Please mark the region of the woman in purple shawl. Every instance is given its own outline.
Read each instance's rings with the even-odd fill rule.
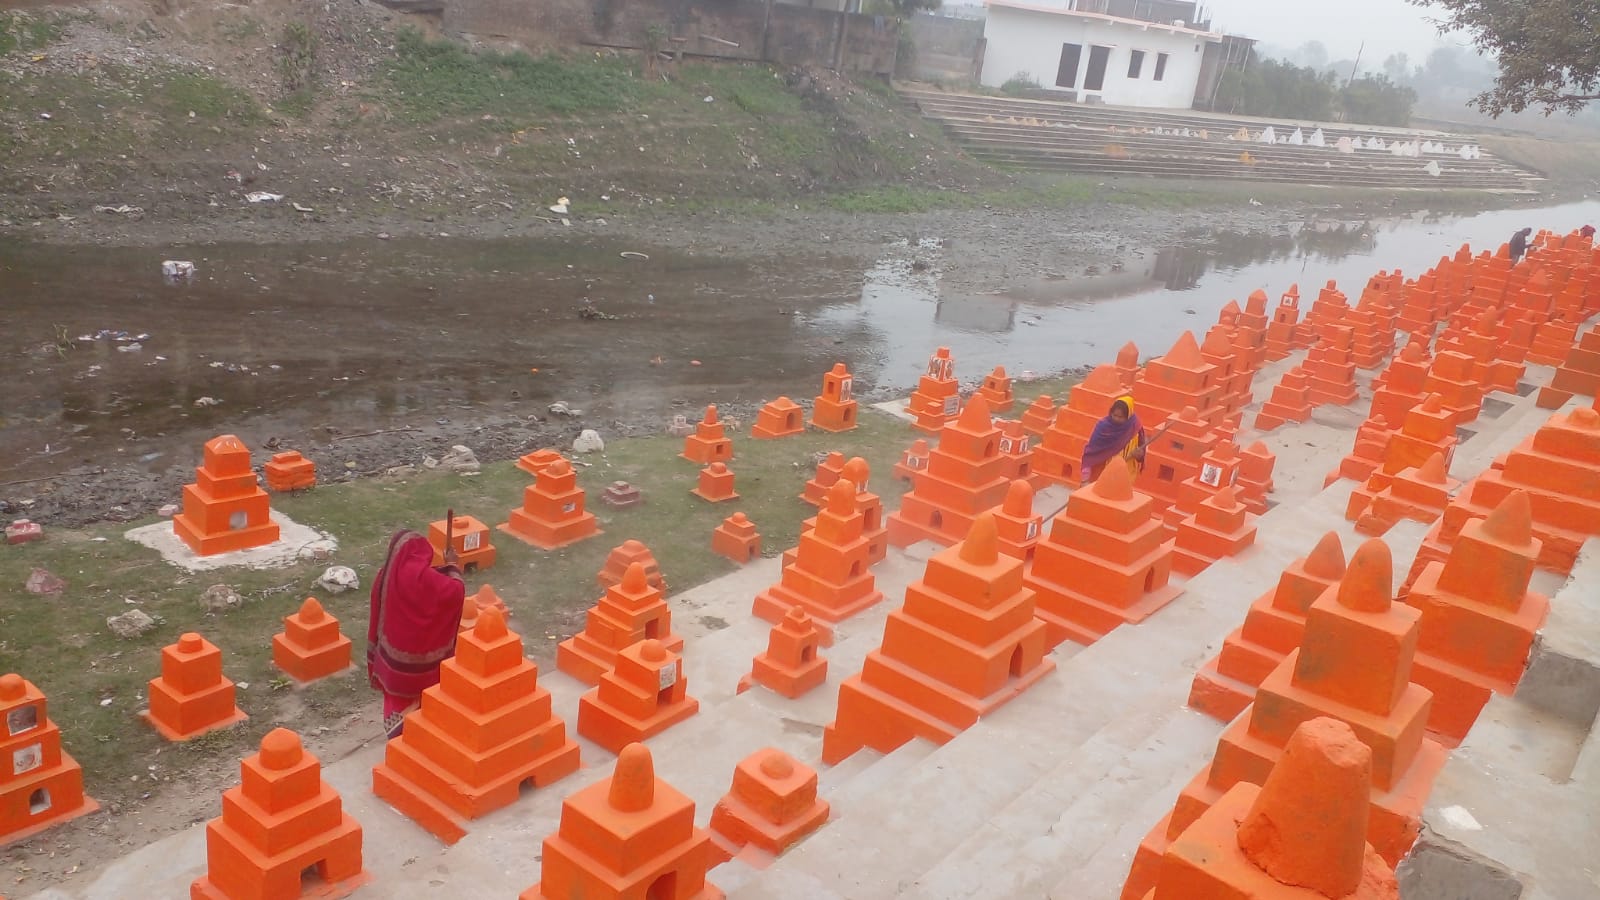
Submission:
[[[1143,468],[1145,432],[1137,415],[1133,414],[1134,402],[1132,396],[1124,396],[1114,402],[1108,414],[1097,423],[1084,450],[1081,463],[1082,484],[1089,484],[1099,477],[1108,462],[1118,457],[1125,461],[1131,474],[1136,475]]]

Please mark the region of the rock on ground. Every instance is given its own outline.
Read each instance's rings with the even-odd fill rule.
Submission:
[[[120,615],[106,618],[106,623],[112,632],[122,638],[128,639],[140,636],[156,627],[157,623],[152,617],[138,609],[132,609]]]
[[[331,593],[337,594],[358,589],[360,585],[359,578],[354,570],[346,566],[330,566],[317,582],[318,586]]]
[[[224,584],[216,584],[206,589],[199,598],[199,605],[204,611],[211,613],[239,607],[243,604],[242,598],[231,586]]]
[[[464,445],[456,445],[440,459],[439,466],[444,469],[457,472],[478,472],[480,468],[480,463],[472,450]]]
[[[604,442],[596,430],[586,429],[573,441],[572,450],[576,453],[588,453],[603,452],[605,448]]]

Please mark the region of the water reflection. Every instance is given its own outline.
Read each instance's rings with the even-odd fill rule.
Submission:
[[[1600,219],[1600,203],[1588,201],[1534,210],[1501,210],[1463,217],[1423,213],[1382,221],[1314,220],[1269,234],[1210,233],[1186,245],[1149,252],[1132,251],[1078,276],[1014,281],[993,293],[967,293],[946,289],[937,278],[937,265],[927,272],[910,271],[902,262],[881,262],[868,271],[860,297],[831,306],[814,317],[821,324],[868,323],[880,382],[908,389],[934,346],[949,345],[955,352],[958,374],[971,381],[997,365],[1043,372],[1107,361],[1120,345],[1133,339],[1147,356],[1162,353],[1186,330],[1201,331],[1215,321],[1216,311],[1230,299],[1241,300],[1258,288],[1277,298],[1293,283],[1301,284],[1303,297],[1332,278],[1353,295],[1380,269],[1418,275],[1467,242],[1480,249],[1497,247],[1525,223],[1564,232]]]
[[[940,274],[962,258],[936,241],[892,250],[864,272],[837,257],[733,260],[654,252],[648,262],[619,260],[617,247],[599,243],[549,244],[525,240],[352,242],[332,245],[133,248],[0,247],[6,326],[0,337],[0,465],[22,477],[62,469],[62,446],[80,464],[156,436],[188,447],[226,427],[249,440],[367,430],[443,418],[532,415],[559,398],[606,420],[667,414],[674,400],[753,401],[813,390],[821,372],[842,359],[856,372],[859,389],[905,390],[914,384],[934,346],[951,346],[961,378],[972,381],[997,365],[1042,372],[1106,361],[1130,338],[1148,355],[1162,353],[1184,330],[1207,328],[1223,304],[1262,288],[1275,298],[1296,281],[1305,296],[1331,278],[1353,294],[1380,268],[1418,274],[1465,243],[1495,247],[1525,223],[1565,231],[1600,218],[1600,203],[1584,202],[1537,210],[1509,210],[1462,217],[1422,215],[1372,222],[1316,220],[1264,234],[1202,233],[1178,246],[1121,252],[1096,262],[1092,273],[1011,280],[988,291],[951,290]],[[153,333],[140,352],[121,352],[109,341],[88,341],[60,354],[44,346],[60,326],[71,336],[104,328]],[[153,259],[196,259],[202,273],[189,285],[163,285]]]

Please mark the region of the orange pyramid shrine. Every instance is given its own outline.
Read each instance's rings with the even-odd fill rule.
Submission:
[[[724,463],[713,463],[701,470],[696,487],[689,492],[705,502],[718,503],[738,499],[739,495],[735,490],[735,474]]]
[[[947,546],[963,539],[978,514],[1001,504],[1010,483],[1004,474],[1006,462],[999,449],[1001,430],[992,423],[987,401],[981,394],[973,397],[956,421],[944,425],[938,446],[930,452],[928,470],[915,476],[912,490],[901,498],[901,507],[888,516],[888,542],[902,548],[927,539]]]
[[[508,630],[498,610],[487,609],[478,618],[475,628],[459,638],[455,656],[441,664],[440,682],[424,691],[420,706],[406,715],[402,733],[386,743],[384,761],[373,768],[373,792],[449,845],[466,835],[466,822],[516,802],[524,785],[543,788],[579,769],[579,746],[568,737],[564,721],[552,712],[550,692],[538,683],[538,667],[524,656],[522,639]]]
[[[439,520],[429,524],[428,540],[434,551],[432,566],[444,565],[443,551],[448,537],[456,552],[463,571],[468,573],[485,570],[493,566],[497,553],[490,540],[489,527],[472,516],[462,515],[455,518],[452,524],[449,520]]]
[[[726,436],[725,425],[720,422],[716,405],[709,405],[706,409],[702,421],[695,426],[695,431],[685,437],[684,448],[680,457],[703,466],[716,462],[727,463],[733,459],[732,441]]]
[[[1388,443],[1394,432],[1384,415],[1374,413],[1358,427],[1351,453],[1342,458],[1339,467],[1325,477],[1324,487],[1330,486],[1333,482],[1343,478],[1355,481],[1366,481],[1382,464]]]
[[[1187,407],[1194,407],[1208,424],[1219,424],[1226,411],[1221,402],[1225,385],[1221,381],[1216,366],[1206,362],[1192,332],[1185,331],[1166,355],[1147,363],[1133,386],[1132,394],[1141,420],[1147,428],[1155,428]]]
[[[1267,326],[1264,342],[1264,360],[1270,362],[1286,359],[1299,345],[1296,335],[1300,322],[1299,297],[1297,292],[1284,294],[1275,308],[1272,320]]]
[[[352,664],[352,640],[341,633],[338,619],[327,612],[314,597],[305,600],[297,612],[284,618],[285,630],[272,638],[272,657],[275,666],[302,685],[348,670]]]
[[[825,682],[828,662],[820,656],[822,637],[809,616],[800,608],[792,607],[771,631],[767,650],[754,658],[752,672],[743,676],[736,691],[741,694],[753,684],[759,684],[789,699],[795,699]]]
[[[1469,519],[1485,517],[1512,492],[1519,489],[1529,492],[1535,534],[1541,542],[1540,567],[1563,574],[1570,572],[1585,541],[1600,531],[1600,410],[1582,406],[1568,414],[1557,414],[1504,458],[1504,465],[1484,472],[1452,500],[1441,520],[1429,533],[1418,553],[1409,579],[1414,581],[1426,563],[1446,560],[1448,549]]]
[[[1270,431],[1288,422],[1304,423],[1310,419],[1314,404],[1311,400],[1308,376],[1300,368],[1294,368],[1285,373],[1274,388],[1271,396],[1262,406],[1257,415],[1254,426],[1258,431]]]
[[[1240,452],[1240,465],[1237,483],[1239,498],[1251,513],[1259,516],[1269,510],[1266,495],[1272,491],[1276,457],[1263,442],[1257,441]]]
[[[940,347],[930,358],[926,372],[919,380],[919,384],[910,397],[908,412],[913,416],[913,427],[928,433],[939,433],[945,424],[956,418],[962,409],[958,383],[953,374],[953,360],[947,347]]]
[[[830,451],[822,460],[818,461],[816,473],[804,486],[800,499],[818,508],[824,504],[828,491],[841,475],[846,459],[842,452]]]
[[[600,534],[596,517],[585,509],[585,492],[576,485],[576,474],[565,460],[560,460],[549,465],[535,482],[524,489],[522,507],[511,511],[508,521],[497,526],[500,530],[543,550],[559,549]]]
[[[1421,612],[1420,636],[1411,680],[1433,692],[1434,700],[1429,719],[1429,729],[1446,747],[1454,747],[1465,737],[1492,694],[1512,695],[1525,669],[1536,633],[1542,628],[1549,609],[1549,599],[1528,589],[1542,546],[1533,535],[1531,501],[1526,491],[1513,491],[1487,517],[1464,525],[1445,563],[1427,563],[1405,597],[1405,603]]]
[[[1375,492],[1387,487],[1394,476],[1405,470],[1422,467],[1435,454],[1441,455],[1447,471],[1453,457],[1458,440],[1452,415],[1444,407],[1439,395],[1428,395],[1422,405],[1409,412],[1400,430],[1393,433],[1385,445],[1383,462],[1367,480],[1367,490]]]
[[[1182,499],[1185,484],[1204,474],[1207,456],[1217,448],[1222,436],[1192,407],[1185,407],[1178,415],[1169,420],[1170,427],[1162,437],[1148,444],[1144,466],[1136,478],[1136,486],[1156,500],[1158,513],[1167,516]],[[1171,515],[1169,524],[1174,526],[1181,515]]]
[[[475,592],[464,597],[462,616],[458,632],[468,632],[475,628],[479,617],[484,612],[491,609],[495,610],[507,621],[512,615],[509,608],[491,585],[485,583]]]
[[[875,578],[871,570],[871,544],[864,531],[864,515],[857,507],[856,486],[841,478],[829,490],[827,506],[817,515],[815,527],[801,534],[793,559],[783,566],[780,581],[756,596],[752,611],[757,617],[777,625],[792,607],[807,612],[824,632],[824,644],[832,644],[831,627],[883,600],[883,594],[875,588]]]
[[[1413,340],[1397,355],[1374,383],[1373,397],[1368,418],[1380,417],[1390,422],[1403,422],[1405,413],[1426,398],[1425,387],[1430,362],[1424,345]]]
[[[598,586],[603,590],[620,583],[630,566],[637,562],[643,566],[649,584],[663,593],[668,592],[668,587],[658,563],[652,553],[644,543],[635,539],[629,539],[611,550],[597,576]]]
[[[235,684],[222,675],[222,651],[198,633],[184,633],[176,643],[164,647],[161,653],[161,675],[148,683],[149,707],[141,716],[169,741],[186,741],[209,731],[230,726],[249,718],[235,703]]]
[[[51,827],[97,810],[100,804],[84,794],[82,767],[62,749],[60,729],[48,718],[46,697],[35,685],[13,672],[0,677],[0,718],[6,726],[0,737],[0,758],[8,762],[0,771],[0,844],[12,844]]]
[[[1366,818],[1363,805],[1371,778],[1372,752],[1343,721],[1320,717],[1298,727],[1261,787],[1241,781],[1172,841],[1158,865],[1153,887],[1142,900],[1257,900],[1398,900],[1400,894],[1395,873],[1366,840]]]
[[[722,900],[724,894],[705,879],[712,860],[711,834],[694,826],[695,803],[655,775],[650,751],[642,743],[621,747],[613,775],[564,798],[558,830],[543,841],[540,881],[519,895],[521,900]]]
[[[1355,377],[1354,336],[1352,329],[1342,326],[1329,326],[1317,344],[1313,346],[1299,368],[1306,375],[1309,398],[1313,405],[1347,405],[1354,402],[1358,396]]]
[[[262,738],[259,752],[241,761],[241,785],[228,789],[222,796],[222,815],[206,824],[207,873],[191,884],[190,900],[291,900],[307,895],[328,898],[346,896],[371,878],[362,867],[362,827],[343,810],[341,796],[322,779],[320,760],[303,748],[299,735],[285,728],[275,728]],[[316,879],[309,885],[303,883],[306,870],[314,868]]]
[[[196,482],[184,486],[182,509],[173,519],[174,532],[197,555],[206,556],[271,544],[279,539],[279,526],[270,519],[269,496],[259,485],[251,465],[250,450],[235,435],[221,435],[205,443],[202,467],[196,468]]]
[[[1392,565],[1388,546],[1374,539],[1358,548],[1338,588],[1324,593],[1310,608],[1302,643],[1262,682],[1250,710],[1235,719],[1220,738],[1214,760],[1181,793],[1173,812],[1151,831],[1139,846],[1122,898],[1142,898],[1157,880],[1160,861],[1168,846],[1237,783],[1264,783],[1296,729],[1310,720],[1326,716],[1348,724],[1373,753],[1366,838],[1382,858],[1392,866],[1411,849],[1421,828],[1421,811],[1434,778],[1443,765],[1448,752],[1424,734],[1433,697],[1427,689],[1409,682],[1420,629],[1418,611],[1391,602]]]
[[[643,741],[690,717],[698,711],[699,702],[688,694],[680,655],[667,649],[660,640],[649,639],[628,647],[617,655],[614,667],[601,675],[598,685],[579,699],[578,733],[610,752],[619,753],[629,744]]]
[[[1347,506],[1346,519],[1356,522],[1356,530],[1361,534],[1373,537],[1382,536],[1403,519],[1429,524],[1440,518],[1449,502],[1451,493],[1461,486],[1458,481],[1449,478],[1442,453],[1436,453],[1421,466],[1404,470],[1392,477],[1386,487],[1373,491],[1368,484],[1353,490]]]
[[[1202,502],[1197,511],[1178,525],[1173,558],[1173,569],[1187,576],[1193,576],[1223,557],[1236,556],[1254,543],[1257,527],[1244,506],[1237,500],[1234,488],[1230,484]]]
[[[1047,658],[1045,626],[1034,617],[1033,594],[1023,583],[1023,562],[998,552],[995,518],[988,512],[978,517],[965,541],[932,557],[923,578],[907,588],[905,603],[888,615],[881,647],[869,653],[860,672],[841,683],[835,721],[824,730],[822,759],[833,766],[866,746],[885,754],[918,736],[942,745],[1055,669],[1054,661]]]
[[[1558,409],[1575,395],[1596,396],[1600,391],[1600,324],[1584,332],[1576,345],[1571,346],[1548,386],[1541,389],[1537,402],[1541,408]]]
[[[756,423],[752,426],[751,438],[765,440],[777,439],[804,433],[804,410],[787,397],[783,396],[765,405],[759,410]]]
[[[537,480],[538,475],[551,464],[557,461],[568,461],[559,451],[552,448],[542,448],[519,457],[515,464],[517,468],[533,476]]]
[[[714,844],[713,857],[724,863],[750,846],[769,858],[778,856],[824,824],[830,816],[830,804],[818,797],[818,777],[815,771],[782,751],[771,747],[759,750],[742,760],[735,769],[730,790],[713,809],[709,825]]]
[[[856,489],[856,509],[862,513],[863,536],[868,540],[870,564],[876,564],[886,559],[888,546],[887,526],[882,499],[870,490],[870,466],[862,457],[852,457],[841,467],[839,480],[854,485]],[[817,517],[813,516],[802,521],[801,534],[809,532],[816,526]],[[784,565],[792,563],[796,557],[797,549],[790,549],[783,553]]]
[[[1035,492],[1029,481],[1019,479],[1012,482],[1000,508],[994,511],[998,536],[998,545],[1002,553],[1027,562],[1032,560],[1035,548],[1043,533],[1043,518],[1033,512]]]
[[[1223,722],[1230,722],[1254,700],[1256,688],[1302,641],[1308,608],[1326,591],[1337,586],[1345,571],[1345,559],[1337,532],[1326,533],[1308,556],[1297,560],[1284,570],[1276,586],[1253,602],[1242,626],[1229,634],[1219,655],[1206,663],[1193,679],[1188,706]]]
[[[315,463],[296,451],[288,451],[274,454],[262,470],[269,489],[274,492],[286,493],[310,489],[316,485]]]
[[[1064,511],[1053,520],[1049,535],[1036,545],[1026,584],[1036,593],[1036,614],[1047,624],[1050,649],[1068,639],[1088,646],[1121,624],[1141,622],[1175,599],[1181,591],[1169,584],[1174,543],[1156,512],[1154,499],[1134,490],[1130,474],[1125,466],[1111,466],[1092,486],[1073,492]]]
[[[712,551],[740,565],[752,562],[761,556],[761,538],[754,523],[743,512],[737,512],[727,518],[714,530],[712,538]]]
[[[1137,379],[1142,369],[1140,362],[1140,352],[1135,342],[1129,341],[1119,349],[1114,364],[1120,383],[1126,385],[1132,385]]]
[[[612,669],[621,651],[642,641],[653,639],[672,652],[681,652],[684,642],[672,629],[671,612],[660,588],[650,584],[643,564],[634,561],[628,568],[621,582],[608,588],[597,604],[587,612],[584,630],[559,644],[557,654],[557,669],[590,686],[597,684],[604,673]]]
[[[978,390],[988,402],[993,413],[1009,413],[1016,404],[1012,389],[1012,380],[1003,366],[997,366],[990,375],[986,376]]]
[[[1094,368],[1086,378],[1070,390],[1067,402],[1057,410],[1053,420],[1043,433],[1040,443],[1033,448],[1032,472],[1037,477],[1052,483],[1075,487],[1082,484],[1081,464],[1083,452],[1096,424],[1107,415],[1115,401],[1130,394],[1115,366],[1102,365]],[[1157,424],[1141,417],[1148,429]]]
[[[928,443],[925,439],[918,438],[904,452],[902,459],[893,466],[892,473],[895,479],[908,483],[914,483],[914,473],[926,470],[930,451]]]
[[[858,402],[853,398],[853,378],[844,363],[836,363],[830,372],[825,373],[822,392],[814,401],[811,424],[820,430],[835,433],[851,430],[857,427]]]
[[[1453,422],[1458,425],[1470,423],[1478,417],[1485,394],[1484,388],[1476,379],[1473,373],[1473,362],[1470,356],[1448,350],[1440,350],[1431,361],[1423,389],[1425,395],[1438,395],[1445,408],[1451,412]]]
[[[1056,413],[1056,408],[1053,398],[1046,394],[1041,394],[1035,398],[1024,412],[1020,421],[1025,432],[1034,436],[1042,436],[1054,420]]]

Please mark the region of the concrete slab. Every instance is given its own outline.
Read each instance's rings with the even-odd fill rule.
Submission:
[[[1600,896],[1600,830],[1595,829],[1592,814],[1600,785],[1592,781],[1560,783],[1537,770],[1549,766],[1529,751],[1530,736],[1563,731],[1570,735],[1579,733],[1555,717],[1545,716],[1508,697],[1492,697],[1479,720],[1436,779],[1424,813],[1424,830],[1414,854],[1399,866],[1403,895],[1410,900],[1499,900],[1520,897],[1575,898]]]
[[[332,535],[295,522],[279,510],[272,510],[269,518],[280,527],[280,539],[274,543],[255,548],[201,557],[195,553],[176,535],[170,520],[132,529],[124,533],[125,539],[157,551],[165,562],[190,572],[210,571],[230,567],[245,567],[255,569],[284,568],[311,557],[316,551],[325,550],[330,554],[338,548],[337,539]]]
[[[1527,671],[1519,684],[1516,696],[1519,701],[1587,727],[1600,713],[1600,538],[1590,538],[1584,545],[1567,582],[1553,594],[1549,615],[1535,642]]]

